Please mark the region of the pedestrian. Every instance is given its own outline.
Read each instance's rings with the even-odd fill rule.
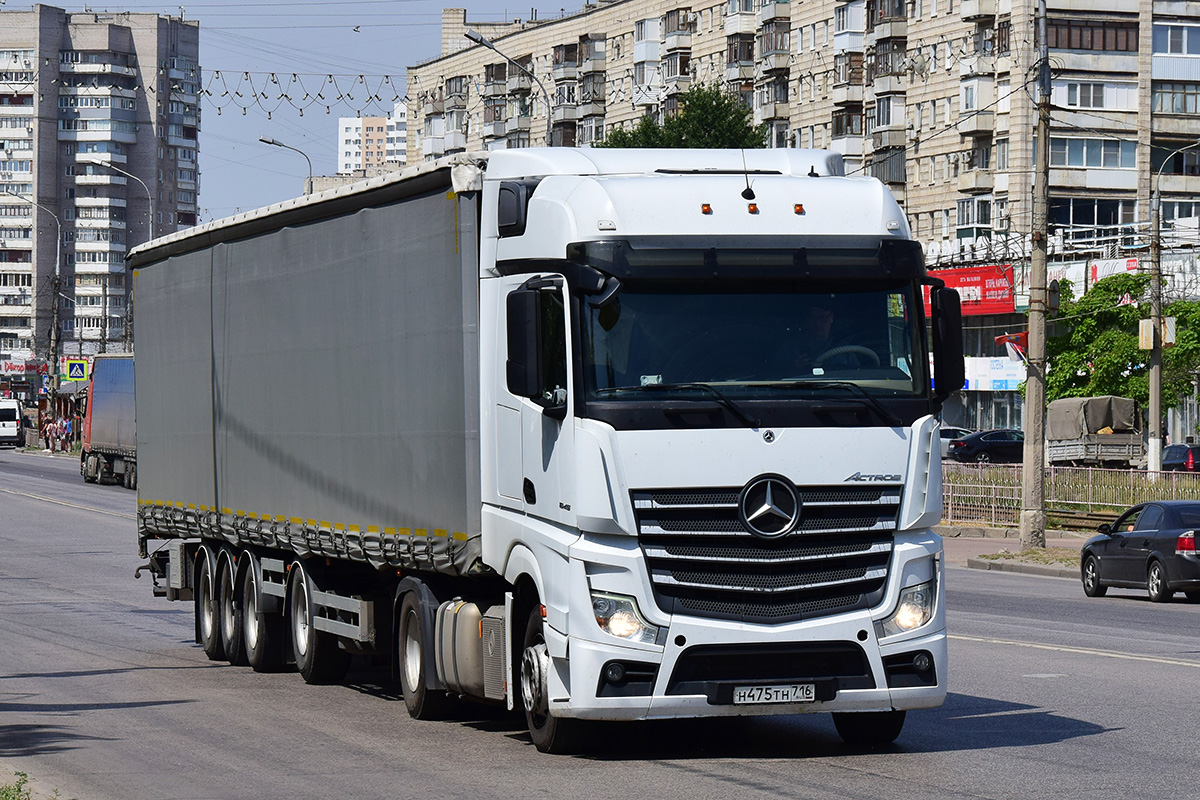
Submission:
[[[73,448],[73,429],[72,418],[69,416],[64,418],[64,439],[65,445],[64,450],[68,452]]]

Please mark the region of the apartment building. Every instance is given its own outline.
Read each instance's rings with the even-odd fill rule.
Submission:
[[[958,269],[977,359],[995,363],[993,336],[1022,328],[1031,224],[1038,41],[1035,0],[732,0],[665,4],[659,0],[604,0],[558,18],[474,26],[462,9],[445,9],[442,20],[442,54],[408,71],[409,162],[467,150],[536,145],[585,146],[613,126],[633,125],[643,116],[672,114],[680,92],[697,83],[722,82],[753,108],[755,121],[768,123],[770,147],[828,148],[843,153],[849,173],[871,175],[886,183],[901,202],[931,267]],[[1200,4],[1188,0],[1048,0],[1047,43],[1053,70],[1050,157],[1050,254],[1060,268],[1125,262],[1145,254],[1152,189],[1161,190],[1163,223],[1200,214],[1200,148],[1190,149],[1200,131]],[[1005,364],[980,364],[975,387],[963,393],[959,422],[977,427],[1021,425],[1019,377]],[[472,28],[494,42],[497,52],[463,37]]]
[[[364,174],[373,172],[380,168],[404,166],[407,162],[407,134],[406,107],[399,103],[391,116],[345,117],[338,119],[338,175]]]
[[[36,4],[31,11],[0,11],[0,357],[17,362],[47,358],[56,302],[60,328],[60,354],[87,354],[131,348],[130,275],[125,262],[126,251],[144,241],[197,223],[200,68],[198,64],[198,23],[173,17],[132,13],[76,13]]]

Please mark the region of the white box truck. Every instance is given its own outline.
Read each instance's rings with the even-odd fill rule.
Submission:
[[[535,745],[546,752],[570,750],[589,721],[829,711],[849,742],[890,741],[899,734],[907,710],[941,705],[947,686],[942,544],[931,528],[941,517],[941,479],[937,411],[964,378],[958,295],[928,276],[901,209],[878,180],[844,177],[841,155],[820,151],[654,151],[552,148],[461,155],[172,234],[135,249],[139,546],[161,595],[195,604],[196,637],[209,656],[270,671],[292,662],[308,682],[340,680],[354,652],[389,656],[412,716],[433,719],[464,698],[523,710]],[[933,319],[926,320],[922,292],[930,291]]]

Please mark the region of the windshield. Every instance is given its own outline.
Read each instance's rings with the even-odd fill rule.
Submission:
[[[615,301],[599,309],[585,303],[582,335],[586,399],[610,401],[666,391],[681,384],[709,384],[731,399],[861,395],[880,397],[921,397],[929,385],[920,336],[922,331],[912,283],[846,288],[805,285],[796,281],[748,286],[730,281],[661,285],[626,281]]]

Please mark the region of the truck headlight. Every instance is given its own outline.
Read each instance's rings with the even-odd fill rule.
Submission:
[[[936,578],[927,582],[906,588],[901,591],[897,606],[891,615],[876,623],[878,637],[882,638],[914,630],[926,624],[932,619],[937,590]]]
[[[593,609],[596,621],[602,630],[611,635],[630,641],[654,644],[658,635],[658,627],[647,623],[641,615],[634,598],[625,596],[593,591],[591,595]]]

